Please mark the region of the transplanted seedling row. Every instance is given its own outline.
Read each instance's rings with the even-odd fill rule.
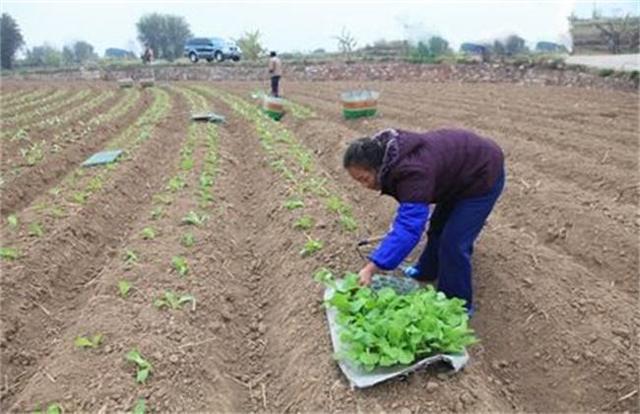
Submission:
[[[3,122],[12,122],[20,112],[29,112],[31,108],[36,108],[40,106],[44,106],[71,95],[72,91],[68,89],[60,89],[50,93],[45,93],[33,99],[23,101],[17,104],[10,106],[3,106],[1,118]]]
[[[7,124],[18,126],[23,128],[27,126],[33,125],[41,121],[43,117],[58,110],[59,109],[83,100],[95,91],[88,89],[83,89],[65,99],[58,100],[41,105],[30,111],[26,111],[7,120],[6,119]],[[1,137],[3,139],[11,136],[10,131],[6,129],[7,135],[3,133]]]
[[[195,206],[203,206],[202,192],[211,193],[213,184],[217,136],[216,126],[210,124],[191,124],[187,132],[187,136],[181,148],[174,174],[167,179],[163,190],[153,196],[153,205],[150,220],[139,232],[141,241],[136,244],[150,246],[145,248],[125,248],[122,255],[125,272],[117,287],[117,295],[126,301],[137,289],[131,281],[143,266],[153,266],[154,260],[149,261],[145,252],[154,252],[153,245],[161,242],[166,245],[166,238],[175,239],[175,234],[181,234],[174,253],[168,257],[166,264],[176,285],[171,289],[164,289],[157,291],[150,296],[144,296],[145,300],[152,299],[151,305],[163,312],[174,312],[183,310],[196,311],[196,297],[180,288],[190,284],[190,280],[198,276],[192,272],[190,247],[197,242],[195,234],[202,233],[201,229],[210,219],[208,214]],[[153,375],[153,365],[137,347],[126,353],[126,358],[134,369],[136,382],[143,385]],[[195,105],[193,101],[199,99],[192,92],[177,90],[188,97],[188,101]],[[135,409],[143,413],[147,402],[139,399]],[[205,150],[204,160],[197,160],[193,158],[201,150]],[[185,200],[189,200],[194,209],[184,212]],[[167,268],[161,265],[162,270]]]
[[[102,104],[115,95],[114,91],[106,90],[99,93],[91,99],[79,105],[70,108],[58,115],[54,114],[47,116],[43,119],[37,116],[38,122],[29,122],[29,125],[21,126],[3,131],[1,137],[10,137],[10,141],[31,141],[28,133],[45,132],[49,132],[59,126],[74,122],[84,115]]]
[[[78,167],[72,171],[64,178],[60,187],[52,188],[41,200],[24,210],[27,214],[20,213],[25,216],[36,217],[29,220],[24,219],[23,224],[32,230],[35,222],[40,229],[35,235],[40,236],[45,233],[47,227],[66,215],[68,209],[84,205],[95,193],[99,192],[110,175],[118,166],[120,161],[132,155],[143,142],[151,138],[156,125],[168,112],[171,106],[170,98],[167,92],[158,88],[153,90],[154,100],[150,107],[131,125],[108,143],[107,148],[112,149],[120,148],[126,152],[119,160],[114,163],[89,169],[82,167]],[[121,110],[114,112],[109,116],[117,115]],[[11,231],[4,233],[11,236]],[[10,226],[10,222],[5,225]]]
[[[303,212],[294,222],[293,227],[305,232],[307,240],[300,250],[302,256],[310,256],[322,249],[324,245],[322,241],[312,238],[309,234],[315,223],[315,219],[305,212],[305,206],[317,201],[323,204],[331,214],[335,215],[340,226],[345,231],[356,231],[357,223],[352,214],[352,210],[338,195],[332,194],[328,187],[327,181],[316,169],[314,157],[308,149],[304,147],[288,129],[267,117],[256,107],[241,99],[229,94],[210,90],[202,87],[195,87],[199,92],[219,97],[243,117],[254,124],[262,146],[269,156],[270,166],[284,178],[289,184],[290,196],[283,204],[284,208],[291,211],[299,210]]]

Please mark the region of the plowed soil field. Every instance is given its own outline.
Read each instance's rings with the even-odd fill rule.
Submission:
[[[28,412],[58,404],[67,412],[129,412],[143,399],[148,412],[561,412],[638,412],[639,243],[640,215],[638,94],[611,91],[493,84],[358,83],[340,82],[285,83],[283,92],[289,103],[281,123],[265,118],[250,94],[266,86],[255,83],[171,83],[145,89],[120,89],[108,83],[3,83],[0,97],[1,177],[1,412]],[[334,362],[322,302],[322,289],[311,276],[323,266],[338,272],[358,271],[363,261],[354,246],[359,239],[384,234],[395,212],[395,202],[358,187],[341,168],[341,158],[348,141],[388,127],[425,130],[445,126],[470,128],[497,141],[506,153],[507,187],[477,243],[473,259],[476,313],[471,322],[480,342],[470,348],[471,362],[457,375],[440,365],[364,390],[352,390]],[[357,87],[381,91],[378,113],[374,118],[343,120],[338,93]],[[105,148],[125,151],[115,164],[90,168],[79,165],[92,154]],[[191,112],[212,111],[226,116],[225,124],[191,123]],[[136,383],[137,366],[125,356],[136,349],[147,363],[148,379]],[[354,231],[330,206],[337,200],[347,207],[358,226]],[[322,248],[309,256],[299,254],[309,240],[321,242]],[[102,336],[93,346],[76,346],[79,337],[91,338]],[[295,223],[308,217],[313,225],[301,231]],[[291,199],[304,206],[292,209]]]

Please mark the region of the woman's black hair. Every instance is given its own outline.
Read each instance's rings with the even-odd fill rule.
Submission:
[[[382,164],[385,151],[383,144],[378,140],[372,139],[368,137],[364,137],[355,140],[350,143],[343,156],[343,167],[348,168],[353,166],[369,168],[377,171]]]

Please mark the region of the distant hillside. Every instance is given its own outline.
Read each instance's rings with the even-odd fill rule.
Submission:
[[[582,19],[574,18],[570,19],[571,29],[570,29],[573,42],[573,54],[590,53],[636,53],[640,52],[639,44],[640,34],[640,17],[627,16],[623,18],[600,18]]]

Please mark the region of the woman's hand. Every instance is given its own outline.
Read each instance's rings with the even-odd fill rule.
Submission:
[[[373,275],[380,269],[373,262],[369,262],[359,271],[359,281],[362,286],[367,286],[371,283]]]

